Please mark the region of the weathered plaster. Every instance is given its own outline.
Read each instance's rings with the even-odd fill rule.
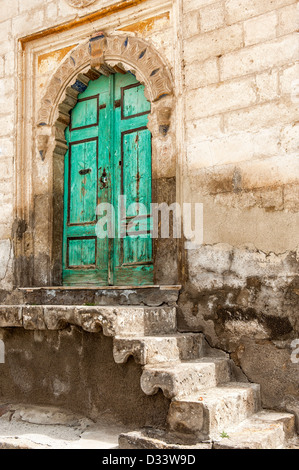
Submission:
[[[146,396],[140,388],[141,366],[132,361],[125,364],[115,364],[112,352],[112,340],[99,333],[90,334],[76,327],[71,327],[62,331],[26,331],[14,328],[0,329],[0,337],[4,340],[6,347],[6,363],[1,365],[0,398],[2,402],[26,403],[31,404],[62,406],[69,410],[81,413],[92,419],[96,419],[100,416],[114,417],[117,421],[136,426],[165,426],[169,402],[161,393],[150,397]]]
[[[262,252],[252,245],[235,247],[227,244],[218,244],[214,245],[204,245],[196,250],[191,250],[187,253],[188,271],[188,280],[179,299],[179,327],[181,331],[202,331],[212,346],[226,350],[250,380],[261,384],[264,407],[282,407],[282,395],[287,394],[287,403],[298,402],[298,387],[290,388],[290,384],[298,383],[298,364],[293,364],[291,358],[291,342],[299,336],[298,310],[299,304],[299,262],[298,249],[279,254]],[[262,374],[266,363],[272,368],[272,372]],[[279,393],[277,393],[278,383],[284,383]],[[264,355],[264,348],[269,349],[269,355]]]

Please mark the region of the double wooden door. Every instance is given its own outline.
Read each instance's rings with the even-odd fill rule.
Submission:
[[[68,150],[65,156],[64,175],[64,221],[63,244],[63,285],[91,286],[116,285],[141,285],[153,283],[152,244],[150,233],[151,177],[151,133],[146,127],[151,104],[144,97],[144,87],[136,79],[134,75],[128,73],[103,76],[90,83],[86,90],[78,96],[78,101],[71,114],[71,122],[66,131]]]

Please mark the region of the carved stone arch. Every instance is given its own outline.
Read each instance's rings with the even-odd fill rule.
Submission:
[[[119,72],[125,73],[129,71],[135,74],[137,79],[144,85],[146,98],[152,103],[155,120],[161,133],[167,133],[169,127],[172,108],[173,86],[170,72],[158,53],[149,43],[140,38],[123,35],[107,36],[101,33],[90,40],[71,51],[52,77],[48,85],[40,106],[37,119],[37,145],[40,155],[45,158],[47,150],[59,154],[64,154],[67,148],[64,135],[65,129],[70,121],[70,112],[77,102],[78,94],[85,90],[90,80],[95,80],[101,75],[108,75]],[[153,119],[149,118],[149,128],[154,132]],[[51,134],[55,141],[51,146]],[[55,126],[55,134],[53,135],[53,126]]]
[[[64,158],[67,148],[64,131],[70,122],[70,112],[77,103],[78,95],[86,89],[90,80],[94,80],[103,75],[132,72],[145,87],[146,98],[152,103],[148,121],[148,127],[152,134],[152,164],[153,186],[153,202],[163,202],[172,203],[175,199],[175,172],[173,162],[175,151],[175,137],[169,126],[174,104],[174,97],[171,74],[166,64],[152,45],[140,38],[124,35],[114,35],[108,36],[100,33],[70,52],[49,81],[37,115],[36,130],[36,141],[39,154],[42,159],[51,162],[53,179],[51,192],[52,206],[52,240],[49,283],[53,285],[61,285],[63,224]],[[154,240],[154,263],[157,267],[156,283],[177,284],[178,270],[176,240]],[[163,174],[168,176],[161,179],[158,173],[162,164]],[[173,168],[167,171],[167,165]],[[167,266],[167,272],[163,267]]]

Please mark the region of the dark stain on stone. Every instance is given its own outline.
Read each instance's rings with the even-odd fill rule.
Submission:
[[[235,168],[232,180],[233,191],[236,193],[242,191],[242,176],[240,170],[237,168]]]
[[[166,136],[168,132],[169,128],[169,125],[160,125],[159,127],[159,131],[161,135]]]
[[[249,308],[243,309],[236,307],[228,307],[228,308],[221,306],[223,305],[218,305],[216,309],[217,317],[217,319],[221,322],[225,324],[226,322],[236,320],[241,321],[245,321],[245,322],[254,320],[257,318],[257,314],[253,308]]]
[[[255,309],[251,308],[247,308],[243,309],[238,307],[232,307],[226,308],[219,305],[216,307],[217,317],[216,323],[222,323],[224,327],[226,322],[235,320],[245,322],[253,321],[256,320],[263,326],[268,330],[270,338],[274,340],[277,339],[281,339],[293,331],[292,325],[287,317],[279,317],[271,315],[258,314]]]
[[[230,192],[232,189],[232,177],[229,175],[224,175],[226,176],[214,174],[209,178],[208,187],[206,190],[209,194],[213,195],[225,192]],[[199,185],[203,187],[208,183],[205,182],[206,178],[204,175],[202,178],[199,178],[203,181],[198,181],[198,185]]]
[[[14,260],[14,285],[18,287],[31,286],[33,277],[34,269],[34,260],[33,255],[26,256],[17,256]]]
[[[278,339],[292,332],[293,330],[292,326],[288,318],[286,317],[264,316],[264,318],[263,318],[267,328],[270,330],[272,339]]]
[[[198,306],[195,304],[193,304],[193,306],[191,310],[192,314],[192,315],[196,317],[198,313]]]
[[[15,219],[14,223],[13,221],[12,232],[13,236],[17,236],[16,237],[19,242],[23,237],[23,236],[27,229],[27,225],[25,221],[22,219]]]
[[[247,288],[254,288],[260,290],[262,285],[262,283],[261,279],[255,276],[252,276],[247,278]]]

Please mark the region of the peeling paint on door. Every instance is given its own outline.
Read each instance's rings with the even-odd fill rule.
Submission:
[[[71,123],[65,134],[69,148],[65,158],[64,230],[63,247],[63,277],[65,285],[148,285],[153,283],[152,243],[148,226],[148,213],[145,218],[139,212],[127,214],[123,222],[127,230],[125,236],[120,237],[121,227],[116,226],[115,239],[101,238],[96,237],[96,226],[98,219],[96,208],[99,203],[112,203],[115,211],[115,221],[119,221],[118,206],[118,199],[120,195],[127,197],[127,207],[134,203],[142,203],[150,212],[151,194],[151,133],[146,127],[151,104],[144,97],[144,88],[131,73],[100,77],[91,83],[85,91],[79,95],[77,104],[71,113]],[[132,218],[137,215],[143,219],[133,226]]]

